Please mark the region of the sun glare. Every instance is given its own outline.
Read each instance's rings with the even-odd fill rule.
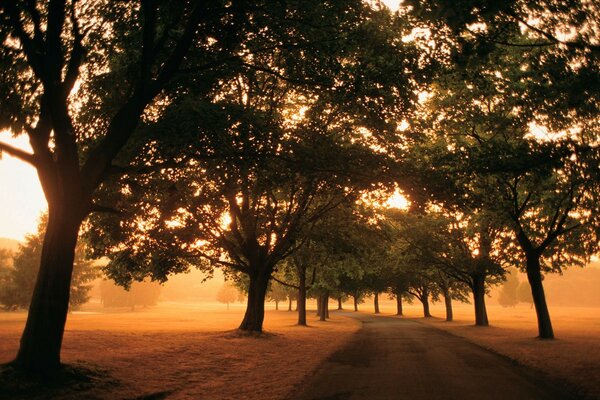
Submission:
[[[2,210],[2,218],[0,218],[0,237],[23,240],[26,234],[35,231],[40,214],[47,209],[47,204],[40,186],[36,171],[32,166],[15,158],[3,153],[0,162],[0,210]],[[0,141],[11,144],[25,150],[31,151],[26,135],[14,139],[8,132],[4,131],[0,133]]]

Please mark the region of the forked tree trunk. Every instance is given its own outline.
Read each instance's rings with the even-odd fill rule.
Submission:
[[[305,326],[307,325],[306,314],[306,271],[304,267],[299,267],[297,271],[299,276],[299,284],[297,304],[298,314],[298,325]]]
[[[375,314],[379,314],[380,313],[379,302],[379,297],[378,293],[375,293],[374,296],[374,312]]]
[[[554,335],[551,321],[543,287],[540,263],[540,257],[536,254],[526,254],[527,262],[527,275],[531,290],[537,318],[539,338],[544,339],[554,339]]]
[[[396,297],[397,311],[396,315],[401,316],[403,315],[403,311],[402,296],[399,294],[397,294]]]
[[[71,204],[72,210],[62,205],[50,207],[49,216],[41,255],[40,266],[24,331],[20,343],[20,347],[14,363],[17,367],[31,371],[50,371],[60,368],[60,354],[69,302],[71,277],[73,268],[74,253],[81,221],[76,208]]]
[[[358,300],[356,295],[353,296],[353,301],[354,311],[357,312],[358,312]]]
[[[256,332],[262,332],[264,317],[264,306],[266,294],[268,286],[271,269],[267,267],[263,267],[258,271],[250,275],[250,282],[248,292],[247,307],[244,318],[239,328],[241,331]]]
[[[446,321],[453,321],[453,315],[452,300],[452,296],[449,290],[445,290],[447,291],[444,291],[444,297],[446,312]]]
[[[473,287],[472,287],[474,303],[475,315],[475,326],[489,326],[489,324],[486,307],[485,300],[485,275],[481,274],[476,274],[472,276],[473,282]]]
[[[338,310],[343,310],[342,297],[338,297]]]

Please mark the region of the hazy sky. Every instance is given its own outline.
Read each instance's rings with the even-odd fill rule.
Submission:
[[[30,165],[3,153],[0,163],[0,237],[4,237],[22,240],[26,233],[35,231],[38,217],[47,207],[46,203],[35,169]],[[31,151],[27,137],[23,135],[16,139],[12,138],[7,132],[0,132],[0,141],[7,142]]]

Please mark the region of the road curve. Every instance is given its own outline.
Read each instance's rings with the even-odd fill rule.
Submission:
[[[551,382],[527,369],[513,364],[508,360],[462,339],[431,327],[411,320],[362,314],[347,314],[362,321],[363,327],[349,344],[331,356],[318,370],[315,375],[304,382],[296,400],[437,400],[496,400],[562,400],[574,398]]]

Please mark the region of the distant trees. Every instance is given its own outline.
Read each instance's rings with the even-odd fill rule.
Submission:
[[[10,253],[0,251],[0,278],[3,282],[2,289],[0,293],[0,303],[7,309],[12,310],[20,308],[25,309],[29,308],[40,264],[43,240],[47,224],[47,215],[43,215],[38,226],[38,232],[27,236],[24,243],[19,246],[19,250],[14,255],[14,260],[8,258]],[[99,274],[99,270],[92,261],[86,259],[84,244],[76,246],[69,302],[70,309],[76,309],[89,300],[89,292],[92,287],[91,283]]]
[[[161,291],[161,285],[156,282],[145,281],[141,282],[133,282],[129,287],[124,288],[107,279],[103,279],[100,283],[100,299],[104,307],[110,308],[121,307],[129,307],[133,312],[136,306],[148,307],[157,305]]]
[[[239,292],[237,288],[226,282],[222,286],[217,293],[216,300],[221,303],[227,304],[227,308],[229,311],[229,305],[239,299]]]
[[[498,299],[499,304],[504,307],[513,307],[519,302],[518,297],[518,290],[520,281],[518,277],[518,270],[515,268],[510,268],[505,276],[505,281],[501,287]]]

